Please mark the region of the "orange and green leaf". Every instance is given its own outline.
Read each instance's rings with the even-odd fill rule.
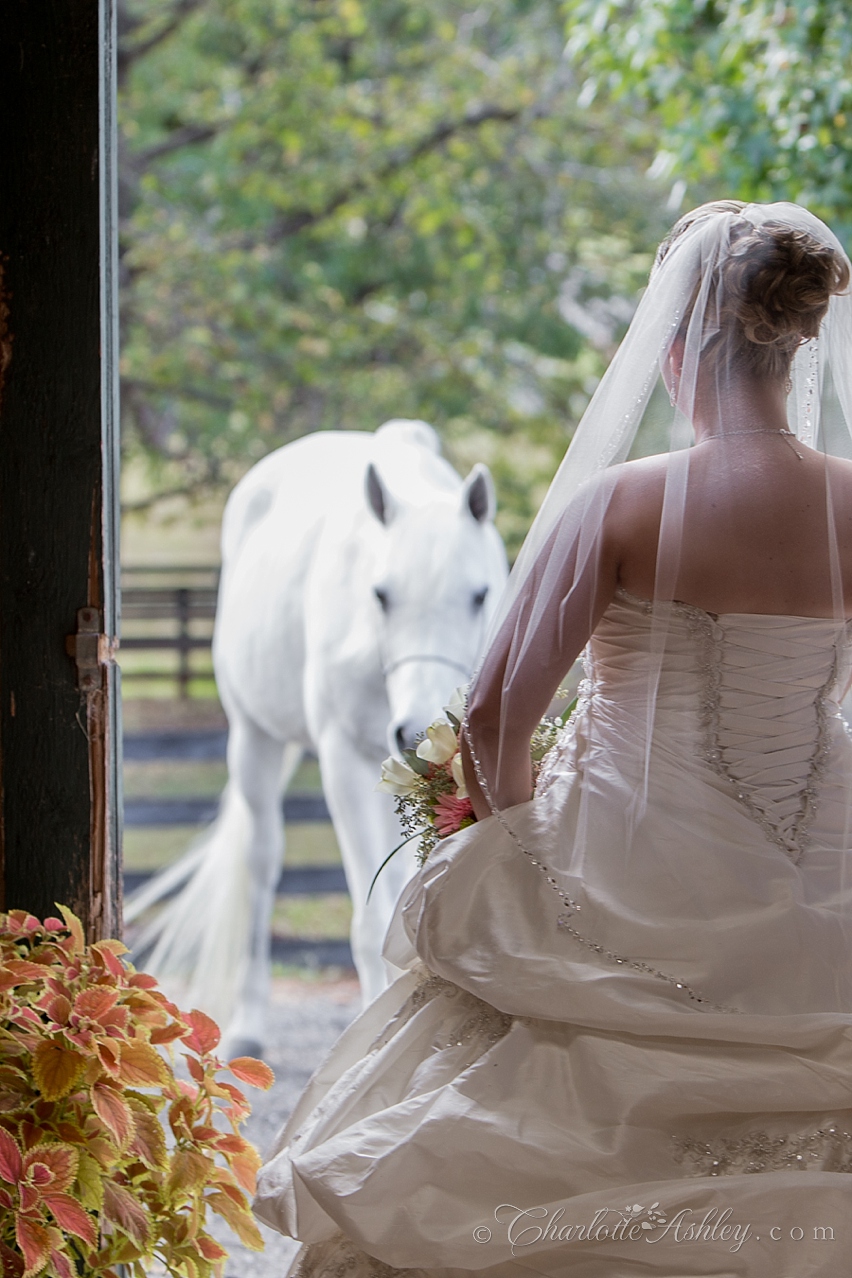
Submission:
[[[44,1193],[64,1192],[70,1187],[77,1173],[79,1158],[79,1151],[68,1143],[41,1143],[28,1150],[23,1161],[23,1171]],[[38,1176],[38,1170],[47,1171],[47,1176]]]
[[[40,965],[25,959],[10,959],[4,965],[4,970],[16,978],[15,985],[34,980],[42,980],[45,975],[45,969]]]
[[[113,1136],[120,1147],[125,1147],[134,1132],[134,1118],[129,1106],[118,1091],[102,1083],[97,1083],[90,1090],[90,1095],[95,1112]]]
[[[218,1133],[214,1141],[211,1137],[211,1143],[213,1143],[217,1149],[225,1153],[240,1153],[249,1147],[248,1143],[245,1139],[234,1133]]]
[[[153,1029],[150,1034],[150,1043],[156,1045],[166,1045],[182,1037],[186,1031],[186,1027],[182,1023],[174,1022],[168,1025],[158,1027]]]
[[[213,1169],[212,1160],[195,1150],[187,1149],[178,1149],[172,1156],[168,1182],[170,1189],[191,1193],[209,1182],[211,1173]]]
[[[118,1000],[119,994],[117,989],[98,985],[81,990],[77,995],[74,1001],[74,1011],[80,1016],[86,1017],[93,1021],[98,1021],[115,1006]]]
[[[231,1155],[228,1160],[231,1167],[240,1185],[248,1194],[253,1196],[256,1191],[256,1176],[262,1161],[256,1151],[251,1147],[250,1150],[242,1153]]]
[[[263,1238],[246,1204],[239,1206],[230,1195],[217,1191],[210,1195],[206,1200],[212,1210],[222,1217],[238,1236],[243,1244],[252,1250],[262,1251],[264,1245]]]
[[[0,1177],[8,1184],[16,1185],[20,1181],[23,1168],[23,1157],[21,1149],[14,1137],[3,1128],[0,1128]]]
[[[45,1268],[50,1254],[50,1237],[47,1227],[38,1220],[28,1216],[19,1215],[16,1220],[15,1234],[16,1240],[24,1259],[25,1267],[21,1278],[31,1278]]]
[[[226,1259],[228,1255],[227,1251],[217,1242],[206,1234],[201,1234],[194,1240],[194,1244],[199,1253],[208,1261],[213,1262]]]
[[[102,1136],[88,1136],[87,1141],[87,1150],[105,1172],[111,1170],[120,1159],[120,1150],[113,1142]]]
[[[120,1061],[121,1051],[119,1043],[115,1038],[108,1039],[98,1038],[95,1048],[98,1061],[106,1073],[113,1078],[118,1078],[120,1069]]]
[[[183,1036],[183,1041],[193,1050],[202,1055],[212,1052],[219,1043],[221,1035],[216,1023],[211,1017],[194,1008],[185,1018],[191,1026],[191,1030],[189,1034]]]
[[[44,1194],[44,1201],[60,1228],[85,1242],[90,1247],[95,1247],[97,1243],[97,1231],[92,1217],[68,1193]]]
[[[130,1152],[135,1153],[144,1164],[153,1170],[165,1170],[168,1166],[168,1158],[164,1130],[158,1117],[152,1113],[141,1103],[131,1100],[130,1104],[134,1114],[135,1132],[129,1148]]]
[[[114,977],[125,977],[125,968],[121,961],[120,956],[129,952],[123,943],[113,939],[107,939],[95,943],[91,947],[91,952],[99,956],[103,961],[106,968]]]
[[[122,1042],[118,1070],[118,1077],[125,1086],[163,1086],[168,1080],[168,1072],[162,1057],[150,1044],[138,1039]]]
[[[86,1065],[86,1058],[81,1052],[69,1048],[57,1039],[47,1039],[38,1044],[32,1056],[32,1066],[34,1079],[44,1099],[50,1101],[58,1100],[72,1092],[82,1076]]]
[[[233,1059],[228,1063],[228,1067],[235,1077],[241,1081],[262,1090],[268,1090],[274,1083],[274,1074],[270,1067],[263,1062],[252,1057],[243,1056]]]
[[[126,1188],[108,1180],[104,1187],[104,1199],[103,1212],[108,1219],[130,1237],[133,1241],[142,1246],[147,1242],[150,1234],[149,1220],[144,1208]]]
[[[62,917],[66,927],[70,931],[73,944],[73,953],[82,953],[85,949],[85,939],[82,925],[79,919],[71,910],[64,906],[57,904],[57,908]]]

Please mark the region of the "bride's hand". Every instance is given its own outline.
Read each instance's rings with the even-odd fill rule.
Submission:
[[[533,793],[532,769],[528,745],[521,757],[502,769],[509,781],[502,783],[491,797],[498,811],[530,800]],[[485,819],[492,815],[492,809],[479,783],[467,739],[463,736],[460,747],[465,783],[477,821]]]
[[[463,734],[460,744],[460,750],[465,784],[476,821],[482,820],[491,815],[491,810],[477,779],[475,768],[468,743],[466,738]]]

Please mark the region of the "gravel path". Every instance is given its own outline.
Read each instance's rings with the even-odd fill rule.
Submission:
[[[244,1129],[245,1135],[265,1154],[314,1070],[338,1037],[361,1009],[358,982],[353,978],[332,981],[274,980],[271,1015],[271,1038],[264,1057],[276,1074],[276,1082],[268,1094],[248,1089],[253,1101],[253,1112]],[[212,1217],[211,1232],[230,1252],[224,1271],[224,1278],[283,1278],[299,1244],[260,1224],[267,1246],[262,1254],[247,1250],[218,1217]]]

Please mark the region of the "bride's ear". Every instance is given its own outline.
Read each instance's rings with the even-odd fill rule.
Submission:
[[[682,374],[685,352],[685,339],[681,334],[677,334],[673,340],[668,355],[668,365],[676,380],[679,381]]]
[[[685,350],[685,340],[681,334],[677,334],[673,340],[663,363],[662,374],[665,385],[674,404],[682,373]]]

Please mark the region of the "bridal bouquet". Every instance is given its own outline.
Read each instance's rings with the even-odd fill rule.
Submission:
[[[403,842],[389,855],[393,856],[406,842],[418,838],[417,861],[422,866],[438,841],[472,824],[476,820],[466,787],[460,751],[460,731],[466,704],[465,689],[458,688],[445,710],[445,718],[436,719],[422,735],[415,748],[403,751],[401,759],[391,756],[382,763],[382,776],[377,788],[394,796],[396,812],[405,835]],[[560,732],[576,704],[575,699],[558,718],[546,718],[541,721],[532,739],[531,750],[534,779],[538,776],[544,758],[556,743]]]

